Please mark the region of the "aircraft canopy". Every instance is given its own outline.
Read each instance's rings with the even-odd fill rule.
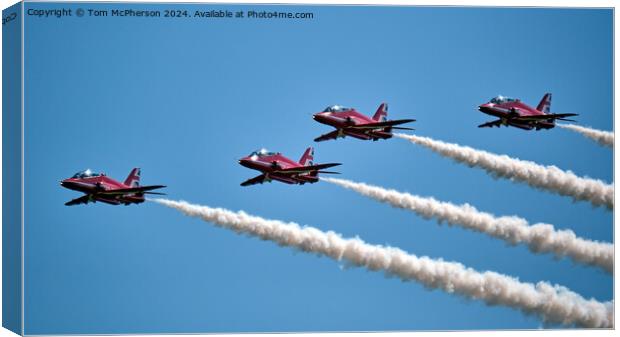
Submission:
[[[89,169],[83,171],[81,171],[75,174],[72,178],[80,178],[78,179],[85,178],[101,176],[103,174],[93,172]]]
[[[499,104],[516,101],[516,99],[508,97],[502,96],[500,95],[490,100],[490,103]]]
[[[338,105],[331,105],[333,106],[329,106],[322,112],[341,112],[353,110],[350,108]]]
[[[254,151],[250,155],[250,157],[255,156],[261,157],[266,156],[278,155],[276,154],[279,154],[275,152],[271,152],[266,149],[262,149]]]

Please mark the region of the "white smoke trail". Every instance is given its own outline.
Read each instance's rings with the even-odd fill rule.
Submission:
[[[474,207],[468,204],[460,205],[438,201],[433,198],[426,198],[366,184],[333,178],[321,178],[321,180],[349,189],[376,200],[387,203],[394,207],[410,210],[427,219],[436,218],[440,223],[444,221],[451,225],[459,225],[465,228],[484,233],[506,241],[512,244],[525,243],[531,251],[538,253],[552,253],[559,257],[567,256],[576,261],[586,264],[597,266],[610,273],[614,270],[614,250],[612,244],[593,241],[580,238],[571,230],[555,230],[552,225],[541,223],[531,225],[524,219],[514,216],[495,217],[491,214],[479,211]]]
[[[613,132],[604,131],[590,128],[572,124],[555,124],[562,128],[568,129],[580,133],[604,146],[612,148],[614,147],[614,136]]]
[[[613,328],[613,302],[602,303],[592,299],[588,300],[564,287],[543,282],[535,284],[523,283],[512,277],[489,271],[480,273],[459,263],[436,260],[426,257],[418,257],[396,248],[368,244],[357,238],[346,239],[331,231],[327,232],[311,227],[302,227],[297,224],[265,219],[242,212],[234,212],[224,209],[190,204],[183,201],[174,201],[163,199],[154,199],[158,203],[176,209],[189,216],[197,217],[221,227],[262,239],[272,241],[282,246],[288,246],[304,251],[326,256],[339,261],[343,260],[357,266],[362,266],[374,271],[382,271],[408,281],[416,281],[430,288],[435,288],[483,301],[490,305],[505,305],[527,313],[539,315],[545,322],[580,326],[594,328]]]
[[[611,211],[614,206],[614,191],[613,184],[608,184],[600,180],[579,177],[570,171],[564,171],[555,166],[545,166],[529,161],[512,158],[505,155],[498,155],[469,147],[444,142],[425,137],[402,134],[393,135],[426,147],[442,155],[472,167],[478,167],[482,168],[495,177],[507,178],[516,181],[524,182],[533,187],[548,190],[564,196],[570,196],[575,200],[589,201],[596,206],[604,205]]]

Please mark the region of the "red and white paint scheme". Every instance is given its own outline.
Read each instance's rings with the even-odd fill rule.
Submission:
[[[96,173],[88,169],[77,173],[70,178],[61,181],[60,185],[66,188],[84,193],[85,195],[65,203],[66,206],[70,206],[80,204],[99,201],[109,204],[118,205],[122,204],[127,205],[134,203],[141,203],[145,201],[144,194],[153,194],[162,195],[165,193],[149,192],[149,191],[165,187],[167,186],[162,185],[140,186],[140,168],[134,168],[123,183],[110,178],[103,173]]]
[[[564,117],[578,116],[573,113],[562,113],[558,114],[550,113],[551,101],[552,93],[546,93],[536,108],[531,107],[517,99],[502,96],[498,96],[492,99],[488,102],[479,106],[479,111],[492,116],[498,117],[500,119],[479,125],[478,127],[489,127],[512,126],[527,130],[537,129],[535,130],[555,128],[555,120],[570,121],[575,122]]]
[[[263,173],[240,184],[246,186],[267,182],[275,180],[289,184],[296,184],[315,183],[319,180],[318,173],[335,174],[339,174],[336,172],[322,171],[325,169],[336,166],[341,165],[340,163],[317,164],[313,164],[314,148],[308,147],[300,159],[298,163],[276,152],[270,152],[265,149],[258,150],[245,157],[240,159],[239,163],[243,166],[262,172]]]
[[[336,128],[336,130],[316,138],[315,141],[317,142],[349,136],[359,139],[376,141],[380,139],[388,139],[392,137],[392,130],[412,130],[414,129],[395,126],[415,121],[415,119],[387,120],[388,107],[387,103],[382,103],[377,110],[373,117],[371,118],[360,113],[353,108],[348,108],[343,106],[335,105],[327,107],[324,111],[314,114],[313,117],[316,121]]]

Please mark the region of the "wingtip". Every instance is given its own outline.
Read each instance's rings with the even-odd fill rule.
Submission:
[[[416,130],[415,128],[401,127],[392,127],[392,130],[407,130],[412,131]]]
[[[341,174],[340,172],[330,171],[320,171],[317,173],[322,174]]]
[[[144,194],[155,195],[167,195],[166,193],[158,192],[154,192],[146,191],[148,192],[144,192]]]

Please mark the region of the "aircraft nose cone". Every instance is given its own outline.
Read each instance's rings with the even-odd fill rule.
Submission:
[[[70,179],[64,179],[66,180],[62,180],[60,183],[61,186],[69,189],[76,190],[80,188],[81,186],[81,184],[77,182],[69,180]]]
[[[483,110],[491,108],[493,105],[489,103],[487,103],[479,105],[478,110],[483,111]]]
[[[313,119],[317,121],[320,121],[325,120],[325,115],[322,113],[317,113],[313,115]]]
[[[243,166],[248,167],[248,162],[249,164],[250,160],[248,157],[244,157],[240,159],[239,158],[238,163]]]

